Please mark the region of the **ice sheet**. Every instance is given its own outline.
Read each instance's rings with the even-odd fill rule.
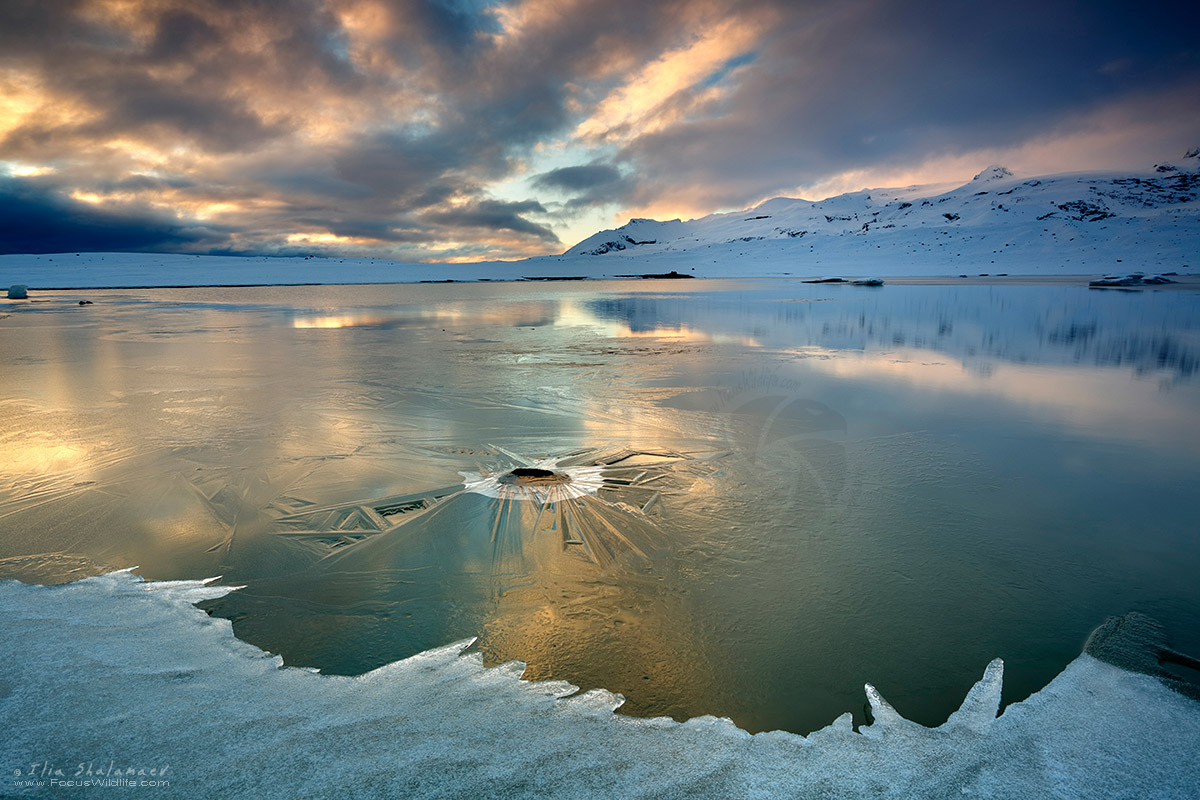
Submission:
[[[678,722],[613,715],[622,698],[601,690],[578,694],[565,681],[523,682],[520,663],[484,669],[478,654],[461,654],[468,641],[432,650],[351,679],[280,666],[280,660],[234,638],[227,621],[208,617],[190,604],[229,591],[199,582],[145,583],[125,571],[53,587],[0,582],[0,635],[18,657],[0,660],[0,722],[5,732],[2,791],[11,796],[59,796],[80,787],[49,782],[112,780],[159,781],[155,796],[331,797],[786,797],[1191,798],[1200,784],[1200,706],[1153,679],[1081,655],[1046,688],[995,718],[1003,664],[992,662],[957,714],[934,730],[907,721],[867,686],[876,722],[855,733],[846,714],[807,738],[779,732],[750,736],[727,721],[710,717]]]
[[[1097,620],[1137,608],[1163,620],[1188,652],[1200,652],[1194,582],[1200,563],[1192,497],[1200,472],[1197,294],[1101,295],[1081,287],[893,286],[867,291],[779,282],[674,282],[680,284],[327,287],[111,292],[80,308],[72,295],[37,299],[1,320],[0,575],[50,583],[140,563],[147,578],[190,578],[221,573],[247,589],[204,604],[249,642],[326,673],[353,674],[471,635],[488,664],[525,659],[530,675],[623,692],[631,716],[725,714],[748,730],[812,731],[847,709],[863,720],[860,685],[870,680],[904,716],[930,725],[947,718],[993,655],[1006,655],[1005,703],[1022,699],[1063,669]],[[600,487],[569,502],[508,501],[466,490],[463,474],[488,475],[575,450],[603,462],[628,449],[638,457],[599,466]]]

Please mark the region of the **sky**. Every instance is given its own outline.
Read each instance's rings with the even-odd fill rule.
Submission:
[[[1200,144],[1200,47],[1192,4],[1095,0],[835,0],[1,0],[0,5],[0,252],[138,251],[235,254],[372,256],[412,261],[477,261],[559,253],[592,233],[635,217],[686,218],[745,208],[775,196],[819,198],[864,188],[966,180],[989,164],[1004,164],[1019,175],[1085,170],[1146,169]]]

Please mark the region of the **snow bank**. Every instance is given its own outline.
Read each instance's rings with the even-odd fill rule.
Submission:
[[[478,655],[462,655],[466,642],[433,650],[352,679],[283,667],[280,660],[233,638],[229,621],[208,617],[191,604],[232,590],[199,582],[144,583],[124,571],[56,587],[0,583],[0,628],[9,653],[0,663],[0,721],[5,731],[3,793],[19,796],[51,796],[89,786],[153,786],[157,797],[762,797],[1192,797],[1200,781],[1200,707],[1155,680],[1082,655],[1045,689],[996,717],[1002,678],[1002,662],[992,662],[958,711],[940,728],[928,729],[903,719],[871,686],[865,688],[876,722],[856,734],[847,714],[807,737],[775,732],[750,736],[723,719],[645,720],[613,715],[622,698],[601,690],[577,694],[566,682],[522,682],[519,662],[484,670]]]

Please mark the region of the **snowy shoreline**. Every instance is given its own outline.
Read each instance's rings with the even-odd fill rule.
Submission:
[[[687,286],[687,278],[733,280],[783,280],[808,281],[835,276],[848,280],[878,276],[887,283],[911,285],[1006,284],[1084,285],[1100,276],[1129,274],[1133,269],[1085,270],[1046,269],[1021,272],[950,272],[943,270],[892,269],[876,263],[869,272],[862,264],[846,263],[841,270],[824,267],[821,272],[806,273],[753,268],[759,265],[751,259],[732,259],[698,268],[662,263],[663,256],[624,257],[618,260],[601,257],[544,258],[525,261],[460,264],[409,264],[372,259],[281,258],[97,253],[87,254],[0,255],[0,290],[13,285],[26,285],[30,291],[65,291],[139,289],[228,288],[452,283],[595,282],[665,280]],[[1200,275],[1171,274],[1175,283],[1154,288],[1200,288]],[[677,270],[685,279],[651,277]]]
[[[744,797],[804,796],[857,797],[973,796],[1031,798],[1051,795],[1188,797],[1200,780],[1200,765],[1187,755],[1200,748],[1200,714],[1195,703],[1152,678],[1082,654],[1046,687],[997,715],[1004,664],[993,660],[957,712],[936,729],[905,720],[869,685],[865,688],[875,722],[854,731],[848,713],[807,737],[778,731],[751,735],[724,719],[703,716],[681,723],[665,718],[641,719],[613,714],[623,698],[601,689],[580,693],[564,681],[523,681],[520,661],[485,669],[479,654],[462,654],[469,641],[441,647],[355,677],[327,676],[284,666],[281,659],[234,638],[229,621],[208,616],[192,604],[235,590],[198,581],[146,582],[125,570],[54,587],[0,581],[0,629],[8,641],[23,641],[21,658],[0,663],[0,716],[8,741],[4,792],[40,797],[56,789],[77,789],[84,766],[150,772],[164,796],[356,797],[569,796],[645,797],[650,786],[655,796]]]

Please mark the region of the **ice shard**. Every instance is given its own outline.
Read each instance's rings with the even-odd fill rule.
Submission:
[[[970,729],[979,732],[984,732],[994,723],[999,712],[1003,682],[1003,661],[997,658],[989,663],[982,678],[971,688],[959,709],[951,715],[942,727],[948,730],[959,727]]]

